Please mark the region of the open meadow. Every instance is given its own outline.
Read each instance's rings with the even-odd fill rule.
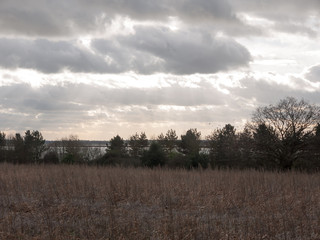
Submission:
[[[61,165],[20,165],[0,164],[0,239],[320,239],[320,175],[292,172],[280,173],[252,171],[200,170],[191,171],[183,170],[115,168]]]

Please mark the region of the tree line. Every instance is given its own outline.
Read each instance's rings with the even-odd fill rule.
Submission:
[[[242,131],[236,131],[235,127],[228,123],[224,127],[215,129],[209,136],[201,138],[201,133],[195,128],[189,130],[179,138],[175,130],[171,129],[161,134],[154,140],[149,140],[144,132],[136,133],[126,140],[117,135],[109,140],[106,152],[102,154],[98,149],[85,147],[77,137],[73,136],[54,142],[55,146],[46,144],[40,131],[26,131],[24,137],[19,134],[7,139],[4,133],[0,131],[0,161],[15,163],[53,163],[125,166],[165,167],[172,168],[232,168],[243,169],[250,168],[270,170],[288,170],[295,169],[311,171],[316,171],[320,169],[320,107],[291,97],[287,97],[276,104],[257,108],[252,116],[251,122],[248,122]]]

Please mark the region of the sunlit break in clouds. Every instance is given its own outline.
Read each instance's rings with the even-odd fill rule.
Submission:
[[[180,135],[190,128],[196,128],[205,135],[229,122],[240,129],[251,117],[251,113],[259,106],[274,103],[287,96],[301,98],[320,105],[320,50],[319,46],[320,18],[320,2],[316,0],[273,0],[265,1],[243,0],[227,0],[169,1],[165,0],[149,1],[134,0],[114,1],[57,0],[53,1],[30,0],[23,2],[16,0],[1,0],[0,8],[0,130],[8,133],[23,132],[28,129],[36,129],[42,132],[45,138],[54,140],[72,134],[78,135],[80,139],[105,140],[118,134],[125,138],[136,132],[145,131],[149,138],[173,128]]]

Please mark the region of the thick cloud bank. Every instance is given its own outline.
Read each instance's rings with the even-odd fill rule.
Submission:
[[[56,42],[45,40],[6,39],[0,39],[0,50],[1,54],[0,59],[0,65],[5,68],[15,69],[20,68],[34,69],[41,72],[48,73],[52,73],[67,70],[75,72],[107,72],[108,70],[112,71],[111,67],[107,64],[105,62],[103,58],[93,54],[84,49],[82,49],[69,42],[61,41]]]
[[[230,39],[222,38],[213,38],[209,34],[198,32],[173,32],[166,28],[142,27],[137,27],[134,34],[120,38],[115,42],[106,41],[101,39],[93,41],[92,46],[99,52],[110,57],[114,62],[118,62],[118,65],[128,70],[132,69],[140,73],[164,72],[178,74],[210,73],[237,68],[242,66],[246,66],[250,60],[250,54],[247,49],[238,43]]]
[[[203,0],[199,1],[183,0],[170,1],[166,0],[155,1],[133,0],[116,1],[112,0],[93,0],[89,1],[83,0],[71,0],[65,1],[61,0],[53,1],[29,0],[27,4],[23,4],[18,0],[4,0],[0,2],[0,26],[3,33],[12,34],[22,34],[30,36],[66,36],[75,34],[92,32],[105,29],[106,25],[110,24],[112,18],[119,15],[129,17],[141,21],[165,21],[169,17],[174,16],[184,21],[190,22],[199,21],[221,21],[236,22],[238,21],[229,3],[223,0]]]
[[[207,24],[231,35],[237,33],[248,34],[257,33],[257,30],[252,31],[252,28],[242,16],[247,15],[265,19],[274,23],[278,31],[290,32],[308,32],[316,35],[316,31],[310,25],[306,27],[305,23],[309,21],[311,17],[319,17],[319,13],[320,5],[318,0],[291,0],[293,1],[281,0],[260,1],[252,0],[200,0],[196,1],[188,0],[177,0],[173,1],[165,0],[155,0],[151,1],[137,0],[125,0],[121,1],[107,0],[93,0],[89,1],[83,0],[70,0],[66,1],[60,0],[52,1],[32,0],[28,0],[27,4],[23,4],[18,0],[2,0],[0,3],[0,22],[1,34],[8,34],[29,36],[56,37],[62,37],[86,34],[92,34],[103,31],[108,31],[108,27],[116,16],[123,16],[138,21],[166,21],[171,17],[175,17],[187,25],[192,24]],[[263,28],[262,32],[268,30]],[[245,29],[240,31],[240,27]]]
[[[0,65],[4,68],[8,68],[12,69],[21,68],[34,69],[41,72],[48,73],[54,73],[66,70],[74,72],[116,73],[132,71],[144,74],[151,74],[157,72],[180,74],[207,73],[214,73],[219,71],[232,69],[247,65],[250,60],[250,54],[247,49],[238,43],[230,39],[225,39],[213,38],[209,35],[199,33],[185,32],[173,32],[166,28],[139,27],[135,29],[135,33],[133,34],[111,39],[100,39],[92,41],[93,52],[76,42],[40,40],[10,39],[0,39]]]

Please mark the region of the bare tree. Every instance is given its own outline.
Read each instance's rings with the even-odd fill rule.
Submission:
[[[86,149],[83,144],[76,135],[70,135],[69,137],[65,137],[60,140],[55,141],[52,145],[51,147],[52,147],[59,157],[60,161],[64,163],[79,163],[84,161],[86,153]]]
[[[281,167],[285,169],[290,169],[299,157],[299,153],[303,151],[309,138],[313,135],[316,124],[320,122],[320,107],[309,103],[303,100],[298,101],[296,98],[288,97],[279,101],[279,104],[260,107],[254,112],[252,120],[256,127],[260,125],[265,125],[268,129],[272,130],[279,141],[277,141],[277,149],[279,153],[277,159]]]

